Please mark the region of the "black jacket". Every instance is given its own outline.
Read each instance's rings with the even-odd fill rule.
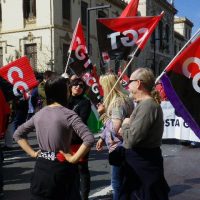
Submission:
[[[82,95],[78,96],[71,96],[69,100],[68,108],[75,111],[85,124],[87,125],[87,121],[90,115],[91,111],[91,105],[90,100],[89,100]],[[82,142],[83,141],[79,138],[75,132],[74,133],[72,139],[72,144],[81,144]]]

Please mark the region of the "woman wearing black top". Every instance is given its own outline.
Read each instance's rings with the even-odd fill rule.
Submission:
[[[87,125],[87,121],[89,117],[91,110],[91,105],[90,100],[89,100],[84,96],[86,89],[86,85],[84,81],[80,78],[75,78],[77,79],[72,80],[70,86],[71,95],[69,101],[68,108],[76,112],[83,122]],[[78,166],[80,179],[78,176],[77,178],[77,182],[79,186],[79,179],[80,181],[80,188],[82,200],[87,200],[89,195],[90,189],[90,173],[88,167],[88,153],[84,158],[79,161]],[[76,150],[82,143],[83,142],[81,138],[74,132],[73,135],[71,144],[72,144],[71,148],[72,152],[76,152]]]

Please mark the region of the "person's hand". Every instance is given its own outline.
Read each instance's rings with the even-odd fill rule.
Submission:
[[[105,113],[105,106],[103,104],[99,103],[98,105],[97,103],[97,110],[100,115],[104,113]]]
[[[103,139],[100,138],[97,142],[96,145],[96,150],[98,151],[102,151],[103,149]]]
[[[33,158],[37,158],[38,156],[41,152],[41,150],[37,150],[39,151],[33,151],[33,152],[30,156]]]
[[[59,152],[62,154],[69,163],[73,163],[73,155],[69,153],[64,153],[64,152],[60,150]]]
[[[130,118],[125,118],[123,121],[122,125],[127,124],[131,123],[130,122]]]
[[[123,132],[121,128],[120,128],[118,132],[119,136],[122,137],[123,136]]]

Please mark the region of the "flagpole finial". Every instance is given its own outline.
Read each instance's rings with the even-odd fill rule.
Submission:
[[[69,79],[69,76],[66,72],[61,75],[61,76],[66,79]]]

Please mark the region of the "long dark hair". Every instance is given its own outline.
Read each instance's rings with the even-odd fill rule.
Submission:
[[[56,102],[66,107],[67,105],[67,103],[68,87],[66,79],[57,75],[54,75],[50,77],[45,84],[45,90],[47,101],[47,105],[49,105],[55,102]]]

